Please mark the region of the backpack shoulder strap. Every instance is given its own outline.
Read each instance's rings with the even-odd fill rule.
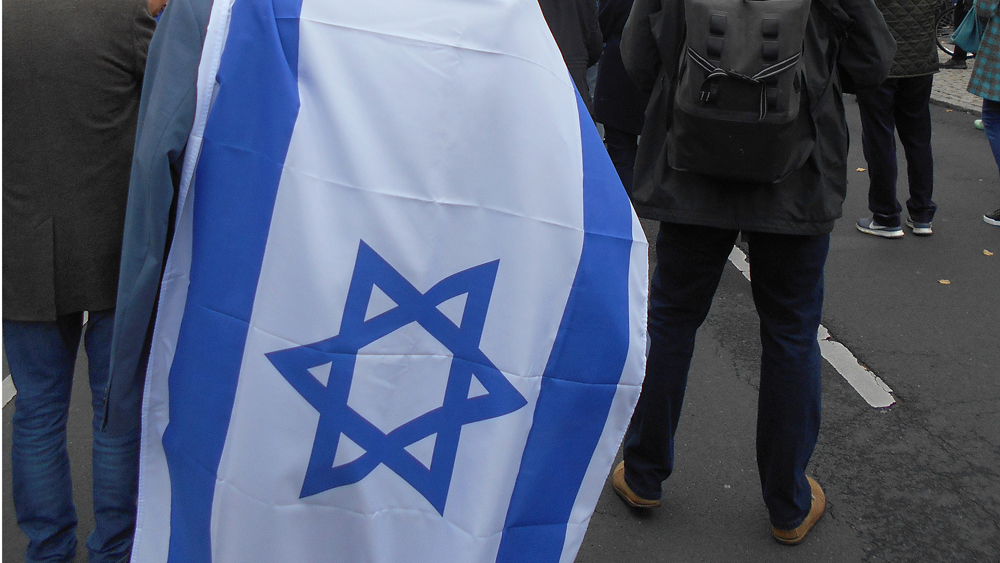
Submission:
[[[815,106],[811,108],[811,113],[814,120],[818,115],[820,110],[823,106],[828,95],[832,88],[834,75],[838,73],[837,62],[839,58],[841,45],[850,32],[855,22],[841,7],[837,0],[815,0],[819,10],[824,16],[834,35],[834,48],[833,55],[830,59],[832,63],[827,81],[822,93]]]

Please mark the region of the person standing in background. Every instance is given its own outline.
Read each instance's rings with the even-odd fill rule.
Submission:
[[[623,30],[634,0],[599,0],[598,17],[602,34],[605,41],[604,51],[600,60],[594,102],[595,120],[604,125],[605,143],[612,161],[627,192],[631,193],[633,170],[636,156],[638,136],[642,129],[645,111],[650,95],[641,91],[627,75],[621,58],[620,45]]]
[[[139,438],[138,432],[118,434],[103,431],[109,358],[128,183],[147,50],[155,25],[147,0],[85,0],[49,3],[30,0],[8,0],[3,3],[3,341],[16,392],[11,445],[12,489],[18,524],[29,539],[25,561],[70,561],[76,553],[77,516],[73,502],[66,428],[76,356],[82,333],[88,360],[93,412],[93,501],[96,526],[87,541],[90,562],[124,561],[130,554],[135,523]],[[90,314],[84,331],[83,312]]]
[[[966,69],[967,65],[966,61],[969,54],[957,45],[953,45],[953,53],[950,59],[941,65],[941,69]],[[963,20],[972,4],[972,0],[955,0],[953,16],[953,28],[957,28]]]
[[[898,134],[905,153],[910,198],[906,202],[908,213],[906,224],[917,236],[930,236],[936,207],[932,200],[933,184],[933,158],[931,146],[931,119],[929,106],[933,77],[939,67],[935,32],[937,0],[915,0],[905,3],[888,0],[875,0],[898,45],[889,78],[874,92],[860,92],[857,97],[862,125],[862,147],[868,166],[869,186],[869,208],[873,217],[859,219],[855,227],[863,233],[886,238],[904,237],[900,219],[901,208],[896,193],[898,170],[894,132]]]
[[[816,140],[804,164],[779,182],[756,184],[672,167],[668,152],[679,79],[678,69],[687,31],[684,0],[636,0],[624,31],[621,47],[625,69],[641,89],[652,92],[638,149],[631,197],[638,217],[661,221],[656,246],[657,264],[650,283],[648,323],[649,351],[641,394],[622,444],[623,460],[612,473],[612,487],[629,507],[650,509],[661,505],[662,483],[674,472],[675,434],[679,422],[698,328],[705,320],[735,241],[741,232],[748,243],[753,297],[760,319],[761,353],[756,452],[762,493],[776,541],[791,545],[802,542],[825,511],[825,496],[819,483],[805,473],[818,438],[821,406],[821,358],[816,336],[822,310],[824,269],[835,221],[840,217],[847,188],[848,132],[838,75],[850,76],[857,91],[876,88],[887,76],[895,49],[893,38],[873,0],[812,1],[802,49],[807,79],[803,94],[815,111],[809,116]],[[850,21],[850,34],[836,33]]]
[[[996,162],[1000,168],[1000,0],[979,0],[975,6],[979,20],[986,22],[976,56],[974,69],[968,87],[970,93],[983,98],[982,115],[982,122]],[[988,224],[1000,227],[1000,208],[984,216],[983,220]]]
[[[559,48],[572,78],[591,115],[594,111],[591,95],[586,78],[587,69],[597,63],[603,50],[603,40],[597,18],[597,7],[594,0],[538,0],[542,13]]]

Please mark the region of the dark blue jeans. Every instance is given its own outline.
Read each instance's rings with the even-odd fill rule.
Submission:
[[[986,99],[984,98],[982,108],[982,118],[985,132],[991,147],[993,155],[999,168],[1000,166],[1000,102]]]
[[[812,505],[805,470],[816,443],[820,421],[821,357],[817,339],[823,300],[823,271],[829,247],[829,236],[795,236],[745,232],[749,245],[752,276],[752,292],[759,317],[762,351],[757,424],[757,460],[763,495],[773,526],[792,530],[802,522]],[[648,321],[651,344],[642,391],[624,441],[625,480],[635,493],[650,500],[661,497],[661,483],[673,472],[674,436],[679,421],[697,330],[706,317],[738,231],[662,223],[656,245],[658,262],[650,288]]]
[[[933,182],[933,159],[931,147],[931,120],[929,106],[933,75],[887,80],[875,91],[862,93],[857,95],[862,127],[862,148],[867,162],[870,181],[869,196],[869,208],[878,224],[893,227],[900,226],[900,213],[902,209],[896,196],[898,172],[896,146],[894,132],[898,133],[905,154],[910,198],[906,202],[909,217],[915,222],[931,222],[937,207],[932,200]]]
[[[3,338],[12,378],[16,388],[12,438],[12,488],[18,523],[29,539],[25,561],[69,561],[75,556],[77,519],[73,498],[66,430],[74,367],[82,331],[82,312],[59,317],[56,322],[37,322],[3,321]],[[120,437],[111,437],[100,431],[104,412],[104,398],[107,384],[114,310],[90,313],[84,341],[88,359],[93,411],[93,500],[96,525],[87,542],[90,562],[117,562],[126,560],[130,553],[135,521],[138,471],[139,432]]]

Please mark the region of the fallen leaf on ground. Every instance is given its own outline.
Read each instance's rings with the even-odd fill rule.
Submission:
[[[993,252],[984,249],[982,253],[986,256],[993,256],[994,254]]]
[[[864,168],[860,167],[855,170],[858,172],[864,172],[867,170]]]
[[[948,109],[946,109],[946,112],[951,112],[954,110]]]
[[[943,279],[939,280],[939,283],[943,285],[950,285],[951,283],[951,281],[946,279]]]

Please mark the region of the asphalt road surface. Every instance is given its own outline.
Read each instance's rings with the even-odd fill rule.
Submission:
[[[846,100],[853,139],[849,164],[850,187],[844,217],[835,228],[826,273],[826,299],[822,324],[892,388],[896,404],[888,409],[872,409],[830,364],[823,362],[823,424],[810,471],[824,487],[829,501],[827,514],[802,545],[789,548],[772,541],[756,472],[754,438],[759,352],[758,325],[748,282],[733,265],[727,267],[711,313],[699,335],[677,445],[677,471],[664,485],[663,507],[643,513],[626,508],[606,485],[578,558],[578,563],[621,562],[1000,562],[1000,329],[1000,229],[983,224],[982,214],[1000,207],[1000,180],[984,134],[972,127],[973,116],[933,106],[937,214],[932,237],[886,240],[858,233],[853,223],[867,213],[867,181],[861,149],[856,103]],[[85,362],[79,362],[69,438],[80,527],[80,561],[85,561],[83,543],[93,524],[90,514],[89,402]],[[26,540],[17,528],[10,493],[9,431],[13,402],[3,408],[3,561],[22,561]],[[645,223],[648,238],[655,240],[657,224]],[[905,164],[901,164],[901,200],[905,200]]]

